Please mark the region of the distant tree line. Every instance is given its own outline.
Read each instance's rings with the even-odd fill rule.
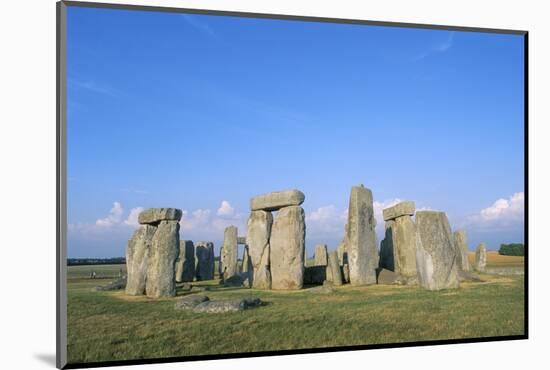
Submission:
[[[501,255],[514,256],[523,256],[525,255],[524,244],[520,243],[511,243],[509,244],[501,244],[499,251],[500,256]]]
[[[116,257],[112,258],[67,258],[67,266],[84,265],[95,265],[118,264],[125,264],[126,262],[125,257]]]

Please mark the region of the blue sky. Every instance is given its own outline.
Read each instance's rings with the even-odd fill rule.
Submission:
[[[124,255],[126,242],[135,228],[135,217],[142,207],[176,207],[185,210],[180,229],[182,239],[213,240],[218,248],[226,225],[236,224],[244,236],[250,196],[295,187],[305,192],[308,256],[316,243],[325,242],[332,250],[342,238],[351,186],[362,183],[373,191],[379,236],[383,227],[380,210],[400,200],[415,200],[418,208],[447,211],[453,229],[467,229],[471,250],[482,240],[493,250],[503,242],[522,242],[524,237],[523,212],[524,173],[523,36],[511,35],[227,17],[68,7],[68,253],[70,257],[104,257]]]

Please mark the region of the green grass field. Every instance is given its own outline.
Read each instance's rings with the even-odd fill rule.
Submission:
[[[211,290],[203,293],[213,299],[258,296],[268,305],[242,312],[218,314],[197,313],[173,310],[176,298],[153,300],[143,297],[127,297],[122,291],[110,292],[94,292],[92,287],[110,281],[106,279],[89,279],[89,271],[83,266],[69,267],[68,298],[68,362],[95,362],[100,361],[230,353],[341,346],[510,335],[524,334],[524,301],[523,276],[483,276],[485,283],[462,283],[460,289],[434,292],[424,290],[417,287],[379,285],[363,287],[342,286],[330,294],[312,293],[307,290],[284,292],[218,287],[215,281],[194,283],[198,285],[211,285]],[[117,275],[121,265],[93,266],[106,275]]]

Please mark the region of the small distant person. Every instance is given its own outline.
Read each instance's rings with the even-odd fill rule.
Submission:
[[[97,272],[93,271],[91,273],[91,279],[95,279],[96,277],[96,273]]]
[[[119,269],[119,273],[118,277],[121,278],[122,276],[122,268]]]

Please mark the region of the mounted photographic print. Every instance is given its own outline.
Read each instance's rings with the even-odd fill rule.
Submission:
[[[72,2],[60,2],[58,11],[58,368],[198,360],[527,338],[527,195],[526,32],[262,14]]]

